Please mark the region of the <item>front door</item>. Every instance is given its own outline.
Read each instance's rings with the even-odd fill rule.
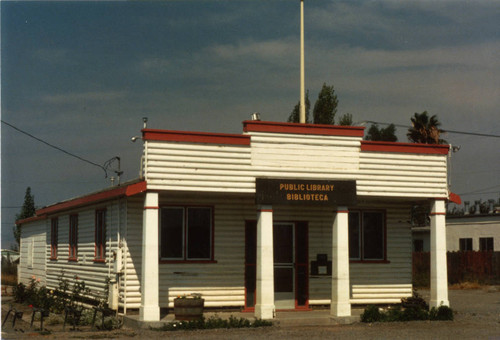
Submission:
[[[273,224],[273,245],[275,305],[276,309],[308,309],[308,229],[307,222],[279,222]],[[246,225],[245,240],[245,284],[246,300],[245,304],[246,308],[251,310],[255,305],[256,297],[255,293],[256,281],[256,221],[247,221]]]
[[[275,304],[275,309],[295,309],[295,275],[294,260],[295,256],[294,251],[294,233],[294,224],[290,223],[275,223],[273,227],[274,268],[274,282]]]

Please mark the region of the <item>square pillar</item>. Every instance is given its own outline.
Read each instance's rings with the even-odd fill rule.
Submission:
[[[273,213],[272,206],[260,206],[258,209],[257,234],[257,248],[256,271],[256,294],[255,317],[262,319],[273,319],[275,314],[274,295],[274,264],[273,241]]]
[[[158,237],[159,225],[159,194],[155,192],[147,192],[145,197],[143,217],[142,254],[141,290],[140,321],[160,321],[159,295],[159,241]]]
[[[332,231],[332,278],[330,315],[334,317],[340,317],[351,316],[350,291],[349,262],[349,243],[348,234],[349,230],[348,225],[348,211],[347,207],[338,207],[334,221]]]
[[[448,293],[447,264],[446,233],[446,215],[445,200],[433,200],[431,204],[431,210],[430,217],[431,221],[430,240],[430,256],[431,278],[430,282],[431,288],[431,296],[429,306],[431,307],[438,307],[441,305],[449,306]]]

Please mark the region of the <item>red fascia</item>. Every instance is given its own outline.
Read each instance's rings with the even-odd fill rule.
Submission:
[[[243,121],[243,132],[258,132],[281,133],[295,134],[318,135],[337,136],[360,137],[364,137],[364,127],[341,126],[318,124],[283,123],[281,122],[255,121]]]
[[[106,191],[96,193],[85,196],[64,202],[40,209],[36,212],[38,216],[46,215],[55,213],[64,210],[71,209],[77,207],[88,205],[107,200],[115,198],[124,196],[129,197],[146,191],[147,187],[146,181],[143,181],[136,183]]]
[[[237,134],[214,133],[200,132],[180,131],[147,129],[143,129],[142,131],[144,140],[155,141],[185,142],[196,143],[216,144],[233,145],[243,145],[247,146],[250,145],[250,137],[248,136]]]
[[[419,144],[417,143],[401,143],[395,142],[373,141],[361,141],[361,151],[391,152],[398,153],[408,153],[431,154],[435,154],[448,155],[450,145]]]

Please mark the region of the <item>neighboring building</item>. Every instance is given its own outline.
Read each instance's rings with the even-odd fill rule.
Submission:
[[[18,260],[20,256],[18,251],[11,250],[5,249],[3,249],[1,250],[2,262],[5,261],[9,263],[13,263],[17,261]]]
[[[447,184],[448,145],[428,145],[363,141],[364,128],[323,125],[244,121],[244,134],[227,134],[143,129],[142,177],[135,181],[39,209],[35,217],[18,222],[22,227],[20,280],[27,283],[33,274],[49,287],[55,288],[62,271],[68,278],[76,275],[94,290],[103,290],[109,277],[112,307],[124,309],[139,309],[142,321],[159,320],[159,307],[172,307],[175,296],[194,292],[203,294],[207,307],[238,307],[265,319],[273,318],[276,309],[308,310],[313,305],[331,304],[331,316],[349,316],[354,303],[393,303],[412,294],[411,231],[407,223],[413,204],[428,204],[431,209],[431,249],[435,251],[431,289],[431,306],[448,305],[446,270],[445,203],[450,196]]]
[[[479,214],[457,215],[447,216],[446,223],[446,242],[448,251],[500,251],[500,212],[494,211],[488,214]],[[413,251],[430,251],[430,227],[417,227],[412,229],[413,233]]]

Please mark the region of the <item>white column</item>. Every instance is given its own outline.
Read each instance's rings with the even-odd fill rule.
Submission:
[[[431,204],[431,212],[430,216],[431,222],[430,240],[431,274],[431,290],[430,307],[438,307],[441,305],[449,306],[448,293],[447,264],[446,235],[446,219],[445,200],[434,200]]]
[[[273,213],[272,206],[261,206],[258,210],[257,233],[257,248],[256,279],[256,294],[255,317],[262,319],[273,319],[275,311],[274,298],[274,271],[273,248]]]
[[[159,295],[159,259],[158,254],[159,242],[158,237],[159,227],[159,210],[158,193],[152,192],[147,192],[145,196],[143,218],[142,270],[141,279],[141,296],[140,321],[160,321]]]
[[[348,222],[348,211],[347,207],[338,207],[332,230],[332,278],[331,301],[331,307],[330,312],[331,316],[338,317],[351,316],[350,291],[349,264],[349,257]]]

